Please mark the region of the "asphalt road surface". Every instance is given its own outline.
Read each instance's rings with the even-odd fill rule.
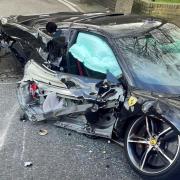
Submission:
[[[136,180],[140,179],[131,169],[126,161],[123,149],[116,144],[112,143],[108,143],[106,139],[90,139],[83,135],[70,131],[56,127],[51,123],[33,123],[28,121],[24,122],[20,121],[20,117],[21,111],[18,104],[16,96],[16,82],[22,77],[8,78],[0,75],[0,180],[102,180],[132,180],[130,179]],[[55,0],[0,0],[0,16],[4,16],[12,14],[30,14],[51,12],[64,11],[68,11],[73,10]],[[46,136],[40,136],[38,133],[40,129],[45,129],[49,132]],[[32,162],[32,166],[28,167],[24,167],[24,162]]]
[[[68,7],[61,3],[56,0],[0,0],[0,16],[16,15],[23,14],[31,14],[46,13],[62,11],[70,11],[70,9]]]

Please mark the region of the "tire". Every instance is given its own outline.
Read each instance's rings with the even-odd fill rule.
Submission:
[[[145,116],[137,119],[132,122],[127,129],[126,134],[124,139],[125,151],[128,161],[131,167],[141,176],[145,179],[156,180],[164,180],[168,179],[173,178],[173,180],[180,179],[180,137],[176,129],[164,120],[161,119],[154,116]]]

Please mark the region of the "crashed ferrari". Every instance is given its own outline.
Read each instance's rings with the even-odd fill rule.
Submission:
[[[147,179],[168,179],[172,177],[180,177],[180,68],[180,30],[178,26],[158,19],[142,17],[133,15],[95,13],[87,14],[77,13],[58,13],[54,14],[45,14],[29,16],[12,16],[1,19],[1,47],[7,46],[24,67],[24,78],[18,83],[17,94],[19,102],[27,118],[31,121],[35,122],[47,120],[50,121],[55,121],[55,125],[82,133],[92,137],[95,136],[113,139],[119,142],[123,143],[128,161],[133,169],[142,176]],[[47,22],[56,22],[60,33],[59,37],[53,38],[47,33],[45,27]]]

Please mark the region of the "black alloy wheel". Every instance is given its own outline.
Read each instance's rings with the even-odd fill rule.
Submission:
[[[180,137],[175,128],[169,125],[165,120],[158,118],[154,116],[145,116],[139,118],[132,122],[127,131],[125,139],[125,148],[128,159],[130,163],[134,170],[143,176],[147,179],[167,179],[171,177],[175,178],[175,176],[180,178],[180,176],[178,176],[180,167]]]

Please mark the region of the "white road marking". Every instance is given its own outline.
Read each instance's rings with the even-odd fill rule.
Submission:
[[[74,7],[75,7],[77,11],[84,13],[86,12],[77,5],[73,3],[68,0],[63,0],[68,3]]]
[[[23,138],[22,147],[21,158],[20,158],[22,162],[24,154],[25,150],[25,141],[26,133],[26,129],[24,125],[23,134]]]
[[[2,130],[4,131],[2,132],[0,132],[0,150],[1,150],[4,144],[7,133],[13,118],[14,118],[14,116],[17,111],[19,107],[18,103],[17,103],[12,107],[14,108],[10,109],[11,110],[7,112],[3,119],[5,119],[7,123],[6,128]]]
[[[0,85],[9,85],[18,84],[15,82],[11,82],[13,83],[0,83]]]
[[[67,0],[63,0],[67,3],[68,3],[73,6],[77,8],[78,6],[75,4]]]
[[[75,5],[71,5],[73,4],[69,2],[64,0],[56,0],[59,2],[63,4],[69,8],[73,11],[76,12],[80,12],[76,9],[78,8],[75,8]]]

